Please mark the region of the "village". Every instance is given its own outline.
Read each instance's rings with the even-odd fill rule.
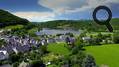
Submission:
[[[7,60],[9,58],[9,54],[15,53],[16,54],[20,53],[19,52],[23,53],[26,52],[31,51],[31,48],[34,47],[38,48],[39,47],[43,45],[47,45],[51,43],[57,43],[66,42],[68,44],[73,44],[75,41],[75,37],[67,35],[64,35],[67,33],[63,34],[59,33],[60,35],[54,37],[54,36],[50,34],[51,35],[47,35],[41,34],[43,35],[38,35],[40,38],[40,40],[37,40],[33,38],[28,35],[20,37],[19,36],[7,35],[2,34],[0,37],[0,40],[4,40],[6,43],[0,47],[0,60]]]
[[[16,67],[13,65],[17,64],[18,67],[27,67],[30,63],[31,62],[35,61],[37,59],[38,61],[41,57],[44,62],[42,63],[46,65],[47,66],[51,66],[49,65],[55,64],[55,63],[53,59],[50,58],[51,56],[56,57],[57,61],[61,56],[62,58],[62,54],[59,54],[66,51],[67,56],[68,55],[71,55],[68,53],[72,53],[72,55],[74,55],[73,53],[76,53],[78,51],[84,51],[86,50],[82,47],[95,46],[97,46],[105,44],[112,44],[114,43],[112,38],[113,34],[111,33],[104,33],[106,32],[98,33],[88,33],[84,31],[80,31],[68,29],[67,30],[59,29],[51,29],[45,28],[39,31],[33,32],[37,35],[34,37],[33,37],[27,34],[25,34],[22,36],[12,34],[8,33],[8,31],[11,32],[13,32],[12,31],[8,29],[6,34],[6,30],[1,30],[0,33],[0,40],[2,44],[0,47],[0,61],[4,61],[3,64],[1,65],[4,67]],[[21,61],[16,60],[19,64],[15,63],[17,62],[12,62],[12,64],[8,64],[10,63],[9,62],[9,61],[13,61],[8,59],[12,58],[11,57],[11,55],[16,56],[18,57],[17,59],[21,59]],[[23,58],[19,58],[19,55],[19,54],[23,54],[24,57]],[[51,49],[52,51],[53,52],[49,52],[50,50],[47,52],[47,49]],[[56,54],[51,54],[54,52]],[[5,61],[9,63],[6,63],[4,63]],[[43,51],[39,50],[42,49],[43,49]],[[59,51],[57,54],[57,50]],[[64,54],[65,56],[65,53],[63,53]],[[41,55],[40,53],[41,51]],[[45,59],[43,59],[44,57]],[[46,58],[47,60],[45,60]],[[54,63],[52,63],[53,61]],[[29,65],[28,67],[30,67]],[[63,52],[60,52],[61,51]],[[43,52],[45,53],[42,53]],[[48,59],[47,58],[48,56]],[[27,61],[29,62],[26,62]],[[6,66],[7,65],[9,66]],[[27,66],[24,66],[25,65]]]

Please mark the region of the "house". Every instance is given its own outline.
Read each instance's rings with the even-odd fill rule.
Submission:
[[[47,43],[55,43],[56,42],[54,38],[48,38],[47,41]]]
[[[73,48],[75,42],[75,38],[73,37],[66,37],[66,39],[65,40],[68,45],[72,45]]]
[[[9,54],[14,53],[14,50],[13,50],[11,45],[7,45],[7,46],[2,47],[2,50],[6,50],[8,53]]]
[[[91,40],[91,37],[82,37],[82,40],[85,41]]]
[[[5,65],[0,66],[1,67],[13,67],[9,64],[5,64]]]
[[[17,51],[16,47],[14,47],[13,50],[17,55],[18,53],[18,49]]]
[[[29,63],[27,63],[23,61],[23,62],[20,63],[18,67],[29,67]]]
[[[17,54],[18,52],[22,52],[23,53],[29,51],[31,49],[30,45],[26,45],[20,46],[22,45],[15,45],[17,46],[13,47],[14,52]]]
[[[47,45],[48,44],[46,39],[42,39],[44,40],[41,40],[41,45]]]
[[[73,46],[75,42],[75,38],[74,37],[70,37],[70,44],[73,44]]]
[[[0,50],[0,60],[4,60],[8,58],[9,55],[8,55],[7,51],[3,50]]]
[[[0,33],[3,33],[4,32],[3,28],[1,31],[0,29]]]

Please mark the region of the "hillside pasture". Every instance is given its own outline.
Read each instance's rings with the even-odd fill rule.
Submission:
[[[85,47],[86,49],[86,53],[93,55],[95,59],[97,64],[100,66],[101,65],[105,65],[109,67],[119,67],[119,44],[109,44],[109,45],[95,46],[91,46]]]

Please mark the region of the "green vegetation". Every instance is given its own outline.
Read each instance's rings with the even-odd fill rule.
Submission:
[[[6,41],[2,40],[0,40],[0,47],[4,46],[6,43]]]
[[[28,33],[34,33],[38,31],[38,29],[37,28],[33,28],[29,30],[28,29]]]
[[[29,35],[35,37],[36,35],[35,31],[36,33],[38,30],[38,28],[32,28],[27,31]]]
[[[30,51],[25,53],[11,54],[10,53],[10,58],[6,61],[0,61],[0,64],[4,64],[6,63],[11,64],[15,67],[16,67],[23,61],[30,63],[31,66],[34,67],[40,66],[48,63],[49,61],[51,64],[47,66],[50,67],[64,67],[68,66],[73,67],[96,67],[96,64],[101,65],[106,65],[110,67],[119,67],[118,61],[119,59],[119,49],[118,51],[119,43],[119,33],[118,35],[119,29],[119,19],[117,18],[112,19],[111,22],[112,25],[114,29],[114,32],[112,33],[107,32],[107,28],[105,26],[101,26],[95,23],[91,20],[64,20],[50,21],[43,23],[28,23],[29,21],[25,19],[15,16],[6,11],[2,10],[0,10],[0,16],[1,14],[0,21],[0,25],[5,32],[2,33],[5,35],[10,35],[23,36],[21,37],[28,35],[32,38],[37,39],[35,40],[40,40],[40,36],[38,36],[34,33],[38,31],[39,31],[43,28],[55,28],[66,29],[83,30],[84,32],[79,35],[73,35],[72,33],[68,33],[65,35],[70,35],[71,37],[75,37],[76,39],[75,43],[70,44],[62,42],[58,43],[52,43],[42,46],[35,48],[37,47],[32,47]],[[0,47],[5,45],[7,43],[3,40],[0,40]],[[11,31],[6,31],[6,30],[11,29]],[[60,34],[56,35],[58,36],[60,36]],[[47,39],[47,35],[45,35],[46,37]],[[53,36],[54,38],[55,36],[55,35]],[[107,44],[109,45],[104,45]],[[96,63],[95,60],[96,58]],[[93,57],[94,55],[94,59]],[[71,46],[72,45],[74,46]]]
[[[43,62],[40,60],[37,60],[33,61],[29,64],[31,64],[30,67],[45,67],[45,63],[44,65]]]
[[[63,43],[61,43],[57,44],[56,43],[48,45],[48,51],[52,52],[56,54],[65,55],[69,55],[70,53],[70,51],[65,47],[63,47],[67,44]]]
[[[50,21],[43,23],[45,22],[41,23],[37,23],[39,24],[35,23],[38,25],[42,28],[69,28],[76,29],[87,30],[88,32],[93,31],[94,33],[94,31],[98,32],[96,31],[100,32],[104,32],[108,31],[106,27],[105,26],[96,24],[94,21],[90,20],[57,20],[55,21]],[[116,30],[116,33],[119,29],[119,21],[118,23],[119,19],[117,18],[113,18],[110,23],[111,23],[114,29],[115,32]]]
[[[21,29],[25,26],[21,25],[9,25],[11,26],[7,26],[1,29],[7,30],[10,29],[12,30],[15,29]]]
[[[57,43],[48,45],[48,50],[52,53],[54,54],[51,54],[43,58],[44,60],[48,62],[48,61],[52,61],[52,64],[47,66],[49,67],[53,67],[51,66],[58,67],[64,67],[68,66],[69,67],[69,66],[74,67],[93,67],[94,66],[95,67],[96,65],[94,58],[90,55],[89,54],[85,54],[83,51],[83,47],[80,47],[82,46],[78,43],[75,44],[75,47],[71,48],[71,47],[64,43],[60,43],[56,44]]]
[[[119,67],[118,60],[119,62],[119,44],[107,44],[109,45],[95,46],[89,46],[84,48],[86,48],[86,52],[92,55],[92,57],[93,55],[95,59],[97,64],[100,65],[106,65],[110,67]]]
[[[31,37],[34,37],[35,39],[40,39],[36,36],[35,32],[37,32],[39,30],[38,27],[34,24],[33,23],[29,23],[25,25],[17,24],[17,25],[10,25],[10,26],[5,26],[5,27],[1,28],[2,30],[4,30],[4,31],[6,34],[10,34],[10,35],[16,35],[16,36],[24,36],[24,35],[30,35]],[[10,31],[9,30],[10,30]],[[9,31],[9,32],[8,31]]]
[[[0,10],[0,27],[9,26],[10,25],[23,24],[23,25],[28,23],[29,21],[25,19],[18,17],[12,14],[7,11],[5,11],[1,9]]]

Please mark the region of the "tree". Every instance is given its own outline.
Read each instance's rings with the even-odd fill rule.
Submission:
[[[83,67],[96,67],[96,64],[94,59],[93,56],[89,55],[88,55],[83,59],[82,66]]]
[[[16,61],[14,64],[13,62],[13,67],[18,67],[19,65],[18,61],[17,63]]]
[[[4,46],[6,44],[5,40],[0,40],[0,47]]]
[[[72,53],[73,55],[78,53],[79,50],[78,47],[74,47],[73,49],[72,47]]]
[[[18,53],[18,54],[13,53],[9,55],[9,59],[10,63],[14,63],[23,61],[24,59],[24,58],[22,53]]]
[[[84,33],[81,33],[79,37],[81,37],[81,38],[86,36],[86,32],[82,32]]]
[[[44,45],[40,47],[40,49],[44,54],[48,52],[47,49],[47,47],[48,46]]]
[[[67,33],[64,35],[69,35],[70,37],[74,37],[73,33]]]
[[[114,43],[119,43],[119,34],[118,33],[114,33],[113,35],[113,39],[112,37]]]
[[[30,67],[46,67],[44,63],[42,62],[44,61],[39,60],[35,60],[30,63]]]
[[[103,38],[103,35],[100,33],[98,33],[97,37],[101,39]]]

